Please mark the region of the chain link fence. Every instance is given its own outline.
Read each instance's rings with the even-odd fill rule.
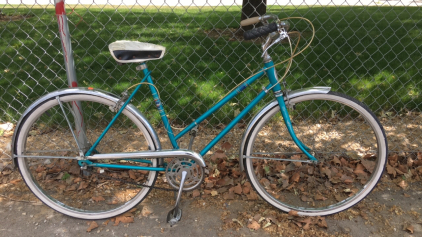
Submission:
[[[162,60],[148,62],[170,120],[174,127],[185,127],[230,90],[261,67],[260,40],[246,41],[242,38],[243,31],[239,25],[244,1],[256,8],[261,4],[265,4],[267,14],[275,14],[282,18],[293,16],[305,17],[312,21],[316,30],[316,36],[310,47],[302,54],[297,56],[286,80],[286,87],[291,90],[311,86],[330,86],[335,90],[357,98],[367,104],[379,117],[388,135],[390,152],[417,152],[422,143],[421,123],[422,61],[422,1],[412,1],[298,0],[286,2],[276,1],[203,0],[172,0],[150,1],[124,0],[68,0],[65,7],[68,18],[77,78],[79,86],[98,88],[119,94],[132,85],[137,83],[142,75],[138,75],[134,65],[117,65],[109,53],[108,45],[117,40],[135,40],[163,45],[168,50]],[[10,142],[14,126],[25,109],[39,97],[49,92],[68,87],[54,2],[50,0],[0,0],[0,158],[4,161],[11,161]],[[239,96],[228,106],[223,107],[218,114],[207,121],[208,132],[221,128],[250,101],[263,86],[262,82]],[[133,103],[160,129],[159,115],[147,90],[142,90]],[[301,32],[299,47],[304,47],[311,39],[312,27],[302,20],[290,20],[291,29]],[[288,58],[288,44],[283,43],[270,53],[276,63]],[[280,75],[285,69],[279,67]],[[251,114],[243,123],[251,119]]]

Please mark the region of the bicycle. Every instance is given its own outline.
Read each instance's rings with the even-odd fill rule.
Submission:
[[[245,32],[245,40],[268,35],[262,46],[264,62],[264,68],[244,81],[206,112],[176,135],[173,132],[145,61],[161,59],[166,49],[158,45],[132,41],[118,41],[109,45],[112,57],[119,63],[139,63],[137,70],[143,71],[144,77],[131,94],[125,93],[120,97],[92,88],[71,88],[52,92],[35,101],[23,114],[16,127],[13,139],[14,160],[30,190],[45,204],[57,211],[73,217],[85,219],[105,219],[124,213],[145,199],[154,186],[158,172],[165,172],[167,181],[174,190],[178,191],[174,208],[167,216],[167,221],[172,225],[180,221],[182,212],[179,206],[182,191],[192,190],[200,186],[204,178],[205,163],[203,156],[270,92],[274,94],[275,99],[264,107],[250,122],[246,128],[240,145],[239,162],[255,191],[266,201],[281,211],[294,212],[299,215],[320,216],[333,214],[349,208],[356,204],[372,191],[383,173],[387,155],[387,142],[383,128],[369,108],[354,98],[331,91],[331,87],[315,87],[283,92],[280,82],[286,75],[296,54],[290,41],[287,23],[273,14],[241,21],[242,26],[260,22],[264,25]],[[198,153],[192,151],[192,144],[199,124],[264,74],[268,77],[269,83],[212,141]],[[130,101],[145,83],[149,88],[174,150],[163,150],[156,130]],[[291,55],[284,76],[279,80],[268,49],[286,38],[290,44]],[[192,135],[187,149],[180,149],[177,141],[188,133]]]

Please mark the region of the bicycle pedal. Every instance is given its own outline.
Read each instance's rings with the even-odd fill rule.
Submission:
[[[91,176],[91,172],[87,170],[81,170],[81,172],[83,177],[87,177]]]
[[[169,212],[167,216],[167,223],[169,223],[171,227],[180,221],[182,216],[182,209],[178,208],[180,207],[176,207],[169,211]]]

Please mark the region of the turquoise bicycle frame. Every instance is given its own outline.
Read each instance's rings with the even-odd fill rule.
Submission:
[[[310,149],[303,144],[295,135],[288,113],[284,98],[275,70],[273,60],[264,64],[264,68],[245,82],[240,85],[211,108],[185,128],[179,134],[174,135],[173,131],[167,118],[166,114],[151,77],[151,71],[147,68],[145,63],[141,63],[143,68],[144,77],[140,83],[147,82],[154,100],[155,105],[158,110],[171,143],[174,149],[179,149],[177,141],[179,139],[215,112],[250,85],[266,74],[269,79],[269,83],[232,121],[207,145],[199,153],[202,157],[227,134],[231,129],[263,99],[270,90],[274,93],[280,107],[281,114],[290,135],[300,150],[311,160],[316,161],[317,159],[309,153]],[[112,120],[90,149],[86,152],[85,156],[89,156],[94,152],[96,147],[111,127],[127,105],[139,90],[143,84],[139,84],[121,107]],[[165,168],[157,167],[145,167],[129,166],[110,164],[101,164],[83,160],[79,164],[85,163],[89,166],[112,168],[131,169],[157,171],[165,171]],[[130,160],[145,163],[151,162],[146,160],[134,160]]]

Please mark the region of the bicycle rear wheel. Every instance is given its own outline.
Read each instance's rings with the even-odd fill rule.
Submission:
[[[59,96],[62,107],[56,98],[52,98],[42,103],[30,111],[22,121],[15,138],[14,151],[16,155],[21,156],[17,160],[19,169],[23,178],[30,189],[42,202],[59,212],[73,217],[85,219],[102,219],[112,217],[123,213],[131,209],[145,198],[152,188],[141,187],[137,184],[154,185],[157,175],[157,171],[143,171],[88,167],[85,172],[81,172],[80,166],[75,158],[79,156],[79,150],[66,118],[68,119],[77,137],[82,133],[87,142],[80,145],[85,153],[96,140],[115,114],[113,107],[116,102],[106,98],[89,94],[71,94]],[[145,127],[131,111],[126,108],[109,131],[96,148],[95,153],[107,153],[126,152],[156,149],[156,145]],[[153,159],[145,162],[136,162],[129,160],[99,160],[94,162],[99,163],[157,167],[157,159]],[[73,115],[72,103],[80,102],[77,107],[83,110],[83,122]],[[84,123],[85,131],[75,131],[75,123]]]
[[[360,102],[350,97],[334,92],[326,94],[315,94],[300,96],[289,101],[294,105],[289,111],[295,132],[299,140],[309,148],[311,154],[319,161],[315,163],[308,163],[309,159],[296,146],[290,136],[283,121],[278,104],[258,119],[250,133],[246,135],[246,141],[244,151],[246,172],[254,188],[261,197],[272,205],[281,210],[287,212],[293,211],[300,215],[315,216],[322,216],[336,213],[351,207],[363,199],[375,187],[383,172],[387,157],[387,143],[383,128],[372,112]]]

